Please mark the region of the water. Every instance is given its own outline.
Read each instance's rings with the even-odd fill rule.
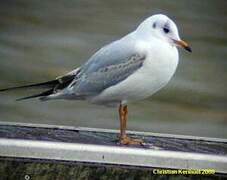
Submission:
[[[167,0],[160,1],[156,0],[151,1],[145,0],[111,0],[107,1],[95,0],[77,0],[59,1],[55,0],[41,1],[9,0],[0,2],[0,87],[5,87],[49,80],[65,73],[85,62],[93,53],[107,43],[119,38],[133,30],[145,18],[156,13],[163,13],[168,15],[177,23],[182,39],[187,40],[193,49],[193,54],[180,49],[180,62],[176,74],[167,86],[149,99],[134,103],[129,105],[129,120],[128,129],[145,131],[227,138],[227,49],[227,0],[217,1],[209,0],[205,1]],[[26,95],[31,92],[18,91],[0,94],[0,109],[1,121],[40,123],[107,128],[119,128],[117,109],[101,107],[78,101],[53,101],[44,103],[34,100],[19,102],[13,101],[18,97]]]

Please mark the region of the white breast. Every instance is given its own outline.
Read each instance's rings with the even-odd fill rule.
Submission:
[[[147,55],[142,67],[133,74],[123,81],[105,90],[100,94],[89,100],[93,103],[102,104],[109,104],[119,102],[129,102],[138,100],[146,98],[150,96],[166,85],[173,75],[176,69],[178,62],[178,52],[176,48],[177,47],[173,47],[166,43],[159,43],[158,41],[155,43],[149,44],[142,42],[136,43],[136,47],[139,52],[145,52]]]

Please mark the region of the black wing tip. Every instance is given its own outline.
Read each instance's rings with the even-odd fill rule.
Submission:
[[[13,90],[19,89],[34,88],[38,88],[49,89],[46,91],[42,92],[38,94],[36,94],[29,96],[16,99],[16,101],[20,101],[29,99],[34,98],[38,98],[42,101],[44,101],[48,100],[47,96],[53,93],[55,89],[60,89],[60,90],[68,86],[74,79],[75,75],[66,75],[68,76],[63,76],[62,78],[49,81],[40,83],[26,85],[22,86],[12,87],[1,89],[0,88],[0,92],[8,91]]]
[[[20,98],[16,99],[16,101],[20,101],[34,98],[40,98],[38,99],[42,100],[46,99],[46,97],[53,93],[53,89],[49,89],[49,90],[42,92],[38,94],[33,94],[33,95]]]
[[[29,99],[29,97],[21,97],[23,98],[19,98],[14,101],[21,101]]]
[[[43,97],[39,96],[27,96],[25,97],[19,98],[15,100],[17,102],[31,99],[37,98],[41,99]]]
[[[17,89],[17,87],[10,87],[8,88],[0,89],[0,92],[9,91],[10,90]]]
[[[0,92],[8,91],[13,90],[19,89],[30,88],[52,88],[58,84],[60,82],[57,80],[52,80],[50,81],[39,83],[30,84],[21,86],[12,87],[1,89],[0,88]]]

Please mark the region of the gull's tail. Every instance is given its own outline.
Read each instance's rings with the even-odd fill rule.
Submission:
[[[17,99],[17,101],[29,99],[34,98],[40,98],[40,100],[44,100],[48,99],[46,97],[55,93],[59,90],[61,90],[69,85],[73,80],[75,76],[75,74],[69,75],[71,74],[64,76],[63,76],[57,79],[45,82],[40,83],[32,84],[21,86],[13,87],[2,89],[0,89],[0,92],[15,90],[20,89],[34,89],[38,88],[42,89],[46,89],[47,90],[40,92],[42,93],[35,94],[28,96]]]

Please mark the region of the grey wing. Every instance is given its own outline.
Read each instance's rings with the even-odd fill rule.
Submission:
[[[125,50],[116,46],[108,47],[107,45],[106,49],[101,49],[101,51],[96,54],[81,68],[81,72],[78,79],[71,83],[69,87],[75,95],[83,97],[84,96],[88,96],[95,95],[101,92],[107,88],[112,86],[124,80],[133,73],[141,67],[145,59],[145,55],[143,54],[137,53],[131,49],[124,46]],[[108,50],[113,49],[110,51]]]

